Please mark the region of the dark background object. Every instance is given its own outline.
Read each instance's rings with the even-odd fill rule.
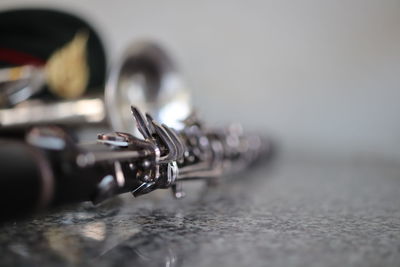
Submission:
[[[18,217],[39,208],[40,196],[42,193],[45,177],[42,163],[42,156],[26,144],[12,140],[8,140],[3,138],[4,139],[0,139],[0,160],[1,164],[0,183],[0,209],[2,210],[2,214],[0,214],[0,221],[5,216],[14,217]]]
[[[89,37],[87,45],[87,57],[90,74],[88,86],[89,90],[103,89],[105,81],[107,63],[105,50],[101,38],[94,28],[87,21],[72,14],[65,12],[47,9],[17,9],[6,11],[0,13],[0,67],[4,67],[15,66],[24,64],[43,65],[51,55],[55,51],[71,41],[77,32],[81,30],[85,30],[89,33]]]

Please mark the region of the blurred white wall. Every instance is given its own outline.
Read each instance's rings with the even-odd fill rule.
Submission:
[[[130,0],[119,1],[79,0],[64,1],[1,0],[0,9],[19,6],[34,6],[59,7],[79,13],[98,25],[98,29],[105,38],[110,56],[115,60],[130,41],[145,38],[159,40],[176,56],[187,82],[193,90],[195,104],[206,119],[213,122],[242,121],[246,127],[271,133],[280,140],[285,149],[294,149],[298,151],[327,151],[339,155],[386,157],[400,159],[400,1],[383,0],[315,1],[281,1],[249,0],[245,1],[215,0],[192,1],[176,0],[172,1]]]

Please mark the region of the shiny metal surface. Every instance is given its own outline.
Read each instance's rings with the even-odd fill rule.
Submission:
[[[43,68],[44,67],[27,65],[26,66],[14,67],[0,69],[0,107],[4,108],[5,107],[15,106],[15,105],[24,101],[30,98],[42,90],[45,83],[45,74]]]
[[[137,171],[120,171],[115,173],[116,181],[119,175],[121,180],[134,179],[139,180],[139,186],[130,189],[134,196],[139,196],[158,189],[171,188],[175,197],[180,198],[185,195],[180,182],[189,180],[202,179],[215,179],[221,175],[243,171],[263,156],[271,155],[272,151],[271,143],[256,135],[245,135],[239,127],[231,127],[227,129],[208,129],[193,116],[188,120],[182,121],[183,128],[178,131],[164,124],[160,125],[147,113],[143,115],[136,107],[131,107],[133,117],[135,118],[137,130],[143,138],[138,138],[128,133],[118,132],[107,134],[101,134],[97,137],[101,143],[111,147],[110,151],[102,152],[98,154],[91,152],[86,152],[77,156],[77,159],[91,155],[93,165],[97,164],[95,158],[100,158],[120,164],[129,165],[131,170],[131,163]],[[142,153],[141,158],[138,152]],[[123,156],[128,153],[128,157]]]
[[[104,104],[101,98],[87,98],[83,99],[48,103],[43,103],[40,101],[27,101],[15,107],[6,109],[0,109],[0,128],[22,127],[55,123],[61,125],[67,125],[71,126],[78,125],[84,125],[89,126],[92,124],[98,124],[104,121],[106,112]]]
[[[132,121],[126,111],[133,105],[142,111],[153,115],[156,120],[169,126],[179,130],[183,128],[183,120],[187,118],[192,111],[190,93],[185,86],[178,73],[175,64],[167,53],[159,46],[153,43],[147,42],[138,42],[129,47],[122,58],[112,70],[109,77],[106,88],[105,95],[106,104],[108,112],[108,117],[113,129],[117,131],[134,132],[137,134],[136,126]]]

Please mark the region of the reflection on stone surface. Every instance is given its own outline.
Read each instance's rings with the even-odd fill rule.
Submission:
[[[69,262],[74,264],[79,263],[80,259],[82,256],[82,252],[80,246],[78,237],[71,235],[62,228],[58,227],[51,227],[47,231],[43,233],[43,235],[47,241],[49,249],[62,258]]]
[[[263,167],[235,178],[230,182],[223,179],[219,185],[208,187],[201,183],[185,185],[189,196],[181,201],[174,200],[167,191],[136,199],[128,195],[115,199],[96,207],[86,203],[24,221],[2,225],[0,233],[0,265],[47,266],[153,266],[269,266],[316,266],[325,265],[332,266],[353,264],[367,266],[397,266],[400,261],[400,200],[398,193],[400,186],[400,168],[377,163],[356,165],[331,162],[282,162],[272,169]]]
[[[104,222],[92,222],[85,225],[84,226],[82,230],[82,235],[84,235],[86,237],[91,238],[98,241],[103,241],[105,238],[105,226]]]

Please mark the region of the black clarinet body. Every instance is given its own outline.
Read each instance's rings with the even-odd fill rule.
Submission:
[[[98,135],[97,142],[90,144],[77,144],[65,130],[54,126],[33,128],[25,135],[24,139],[2,138],[0,152],[1,161],[0,170],[2,174],[0,181],[1,220],[21,217],[38,211],[78,202],[91,201],[96,204],[115,195],[130,192],[136,197],[158,189],[171,188],[174,196],[179,199],[185,195],[181,186],[182,182],[195,179],[212,179],[225,174],[239,171],[247,167],[263,155],[272,153],[270,143],[255,135],[244,135],[239,127],[235,126],[224,129],[207,129],[193,116],[185,120],[185,127],[178,131],[165,125],[156,123],[148,113],[144,115],[135,108],[131,110],[142,138],[127,133],[119,132]]]

